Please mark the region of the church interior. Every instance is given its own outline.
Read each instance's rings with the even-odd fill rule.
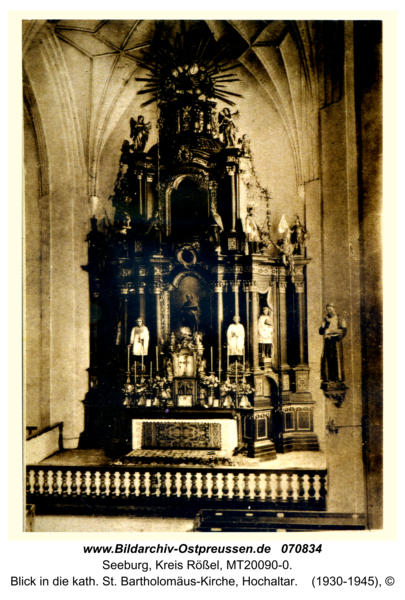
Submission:
[[[139,531],[280,531],[382,529],[382,25],[381,21],[161,20],[23,20],[24,178],[24,404],[27,531],[117,531],[128,526]]]

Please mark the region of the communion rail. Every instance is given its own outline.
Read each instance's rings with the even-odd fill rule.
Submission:
[[[42,465],[27,465],[26,472],[27,502],[40,506],[86,504],[87,508],[120,506],[133,507],[187,507],[200,508],[211,505],[246,508],[269,507],[289,509],[325,510],[327,470],[293,469],[287,470],[220,468],[153,466],[90,466],[82,467]]]

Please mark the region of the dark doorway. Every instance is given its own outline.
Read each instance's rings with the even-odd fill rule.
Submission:
[[[208,215],[208,201],[207,192],[191,179],[184,179],[179,185],[177,190],[173,190],[171,197],[171,231],[173,238],[189,239],[197,237],[203,232],[207,225]]]

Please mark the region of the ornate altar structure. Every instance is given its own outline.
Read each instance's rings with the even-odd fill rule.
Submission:
[[[256,226],[253,208],[243,193],[243,172],[252,172],[252,159],[246,135],[237,144],[233,116],[228,108],[220,110],[213,98],[232,104],[223,91],[215,93],[215,84],[233,80],[201,61],[154,73],[159,116],[158,123],[145,124],[142,116],[131,120],[131,140],[123,143],[119,171],[111,199],[116,209],[114,223],[91,221],[88,269],[91,301],[91,356],[89,372],[90,387],[85,402],[86,425],[81,441],[82,447],[105,447],[120,453],[136,449],[222,450],[244,451],[247,456],[269,460],[279,452],[320,449],[313,428],[313,400],[310,392],[306,334],[306,270],[311,267],[303,244],[296,244],[289,252],[271,241],[269,225]],[[241,352],[229,353],[227,332],[236,314],[245,332]],[[148,331],[149,341],[146,353],[135,354],[129,340],[139,318]],[[265,352],[259,339],[258,324],[264,308],[272,328],[272,349]],[[158,127],[158,144],[146,149],[150,126]],[[270,202],[258,192],[257,203],[264,202],[270,219]]]

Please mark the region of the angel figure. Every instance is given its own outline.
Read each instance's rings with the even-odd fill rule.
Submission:
[[[223,141],[227,147],[234,147],[236,139],[236,126],[233,121],[232,117],[238,115],[238,110],[234,113],[230,112],[229,108],[224,108],[218,115],[219,128],[219,132],[223,135]]]

